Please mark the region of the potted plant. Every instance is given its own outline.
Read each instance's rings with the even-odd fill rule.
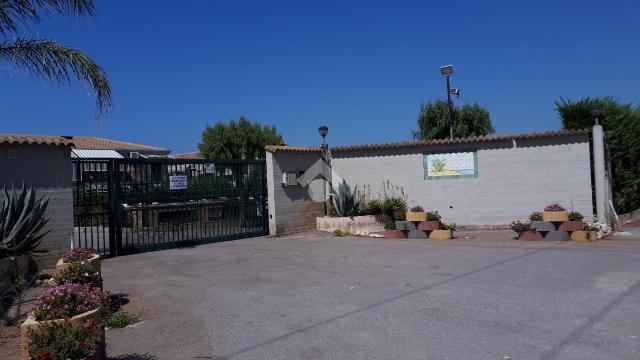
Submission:
[[[543,217],[543,221],[556,222],[563,222],[569,220],[567,212],[565,208],[561,206],[557,201],[548,205],[544,208]]]
[[[441,215],[437,212],[439,211],[434,211],[432,212],[428,212],[426,215],[426,221],[421,222],[418,226],[418,230],[429,231],[437,230],[441,229]]]
[[[449,240],[453,238],[453,231],[455,231],[456,227],[456,223],[453,223],[449,224],[442,224],[442,229],[435,230],[431,231],[429,235],[429,239],[438,240]]]
[[[99,351],[100,344],[102,340],[100,336],[101,332],[100,326],[97,322],[93,321],[74,326],[67,319],[62,322],[44,322],[39,328],[29,329],[28,334],[30,341],[28,351],[31,360],[73,359],[92,360],[96,360],[101,359]]]
[[[536,212],[532,212],[529,216],[529,220],[532,221],[543,221],[543,213],[538,211],[534,211]]]
[[[10,193],[4,186],[5,199],[0,210],[0,258],[9,258],[24,274],[33,274],[38,272],[31,254],[38,246],[43,238],[50,231],[43,231],[44,226],[48,223],[49,219],[44,215],[49,201],[43,197],[37,198],[35,189],[31,188],[27,191],[24,184],[21,191],[17,193],[14,188]]]
[[[60,271],[62,269],[69,266],[70,263],[76,262],[83,261],[88,263],[93,268],[95,272],[101,273],[101,258],[96,249],[84,248],[79,248],[73,249],[64,254],[62,258],[58,260],[56,266],[56,270]]]
[[[568,231],[570,232],[583,230],[584,225],[583,220],[584,216],[580,212],[574,211],[569,211],[568,214],[568,221],[562,223],[558,228],[559,231]]]
[[[419,222],[426,221],[426,214],[424,210],[421,206],[418,205],[410,209],[410,211],[406,212],[406,221]]]
[[[39,297],[31,312],[20,328],[21,342],[21,358],[29,358],[31,341],[29,334],[42,329],[52,322],[57,323],[68,322],[74,327],[79,327],[94,322],[98,324],[101,343],[97,350],[97,354],[104,356],[104,328],[101,320],[108,310],[110,293],[100,289],[78,284],[66,284],[52,288],[45,294]]]
[[[598,232],[600,229],[599,225],[585,223],[582,230],[574,231],[571,234],[570,239],[574,241],[585,241],[589,242],[598,240]]]
[[[88,263],[88,261],[83,260],[81,261],[76,261],[64,264],[65,266],[57,270],[53,275],[53,279],[58,285],[69,284],[71,283],[76,284],[83,284],[92,286],[102,288],[102,279],[101,275],[93,266]]]
[[[518,239],[530,241],[531,240],[542,240],[543,238],[542,234],[534,229],[529,222],[515,221],[511,223],[511,229],[518,234]]]
[[[406,238],[406,236],[404,232],[396,229],[395,223],[392,221],[385,224],[384,229],[385,229],[384,234],[385,238],[394,239],[402,239]]]

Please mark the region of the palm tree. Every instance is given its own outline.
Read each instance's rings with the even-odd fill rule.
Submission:
[[[95,8],[92,0],[0,0],[0,60],[30,74],[61,84],[69,84],[73,77],[83,85],[91,87],[96,97],[96,118],[100,118],[108,113],[112,105],[112,93],[106,74],[102,68],[90,58],[77,49],[65,47],[52,40],[40,40],[20,37],[20,28],[39,23],[43,15],[54,13],[66,15],[82,17],[86,16],[91,17],[95,16]]]

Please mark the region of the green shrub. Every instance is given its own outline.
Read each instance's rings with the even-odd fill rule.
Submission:
[[[398,197],[390,198],[385,199],[382,203],[382,209],[383,213],[389,216],[395,220],[404,220],[406,209],[406,203],[403,199]]]
[[[10,193],[4,186],[5,199],[0,208],[0,258],[4,257],[17,256],[31,252],[37,248],[41,241],[49,232],[43,229],[50,219],[45,214],[49,201],[44,199],[44,197],[37,198],[36,191],[33,187],[27,191],[25,184],[19,194],[14,188]]]
[[[584,219],[584,217],[580,212],[574,211],[572,211],[568,213],[568,217],[570,221],[580,221]]]
[[[541,221],[543,220],[543,216],[542,212],[537,212],[537,211],[530,214],[529,219],[531,221]]]
[[[104,325],[109,328],[122,328],[131,325],[140,321],[140,315],[134,314],[124,311],[119,311],[121,312],[116,312],[109,315],[104,319]]]
[[[448,230],[455,231],[456,229],[456,225],[455,223],[451,223],[449,224],[442,224],[442,229],[444,230]]]
[[[53,278],[59,285],[71,283],[78,284],[93,284],[100,279],[100,274],[86,261],[75,261],[68,263],[67,266],[55,272]]]
[[[530,224],[531,223],[524,223],[520,221],[515,221],[511,223],[511,229],[520,235],[524,232],[529,231],[533,229]]]
[[[345,232],[340,229],[337,229],[333,231],[333,235],[337,237],[343,237],[347,234]]]
[[[369,201],[366,208],[366,214],[369,215],[379,215],[383,213],[383,203],[380,199],[374,199]]]
[[[350,186],[344,180],[338,187],[337,192],[335,189],[331,189],[331,193],[326,201],[328,211],[331,216],[342,217],[351,217],[357,215],[360,202],[357,186],[352,190]]]
[[[384,229],[387,230],[394,230],[396,229],[395,222],[391,221],[389,222],[388,222],[384,225]]]
[[[440,222],[441,220],[441,215],[439,215],[438,211],[433,211],[435,212],[428,212],[427,215],[427,221],[436,221]]]

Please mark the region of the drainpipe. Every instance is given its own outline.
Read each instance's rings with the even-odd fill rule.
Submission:
[[[592,137],[595,187],[596,201],[596,218],[599,223],[608,223],[607,214],[607,194],[605,172],[604,140],[604,133],[602,125],[597,124],[593,126]]]

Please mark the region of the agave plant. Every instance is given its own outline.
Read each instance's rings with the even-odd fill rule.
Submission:
[[[17,193],[14,188],[10,193],[4,186],[5,197],[0,212],[0,257],[21,255],[33,251],[40,243],[42,239],[50,231],[42,232],[43,228],[48,222],[50,218],[45,217],[45,213],[49,200],[43,197],[37,198],[35,189],[31,188],[27,191],[25,186],[23,185],[21,192]]]
[[[329,214],[333,216],[344,217],[349,217],[357,215],[360,203],[360,199],[357,190],[357,186],[352,190],[345,180],[338,186],[337,192],[334,188],[326,201]]]

